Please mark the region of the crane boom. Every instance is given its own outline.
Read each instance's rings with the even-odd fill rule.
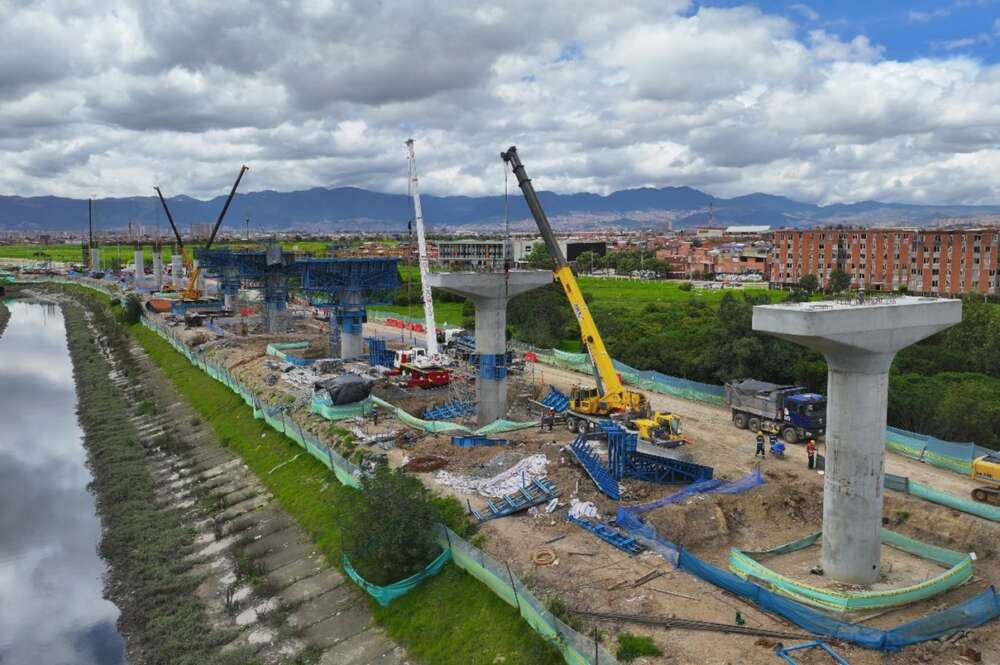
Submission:
[[[421,291],[425,318],[426,340],[427,353],[431,358],[439,355],[432,292],[427,279],[429,267],[418,182],[415,159],[414,140],[409,138],[406,142],[408,153],[410,190],[414,208],[414,221],[416,226],[418,249],[418,259],[421,282]]]
[[[570,266],[561,249],[515,147],[511,146],[506,152],[501,153],[502,159],[511,166],[547,248],[555,263],[554,274],[556,279],[562,286],[579,325],[581,337],[593,365],[598,394],[611,405],[628,403],[627,392],[616,371]]]
[[[204,248],[209,250],[214,240],[217,232],[234,197],[244,173],[250,169],[243,164],[222,209],[216,221],[209,238]],[[184,292],[184,298],[198,299],[202,295],[197,288],[197,283],[201,270],[200,266],[195,266],[189,275],[188,283]]]
[[[173,219],[172,215],[159,187],[154,185],[154,189],[157,193],[162,206],[166,214],[169,223],[176,239],[178,248],[186,268],[190,271],[192,264],[183,242],[181,235]]]

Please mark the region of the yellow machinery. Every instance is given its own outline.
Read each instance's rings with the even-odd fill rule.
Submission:
[[[1000,506],[1000,453],[994,453],[975,459],[972,464],[972,471],[971,475],[974,479],[990,483],[994,486],[979,487],[972,491],[972,497],[977,501]]]
[[[578,432],[586,432],[594,426],[593,418],[606,418],[614,414],[643,419],[649,416],[649,405],[645,394],[625,388],[616,371],[569,264],[562,252],[516,149],[512,146],[500,156],[512,169],[542,236],[546,247],[554,262],[554,276],[565,292],[579,325],[582,341],[593,365],[596,387],[574,386],[569,395],[569,412],[567,416],[567,429]],[[668,414],[654,414],[654,423],[663,418],[676,420],[676,416]]]
[[[639,437],[655,444],[659,444],[671,447],[687,443],[687,439],[682,433],[679,417],[672,413],[658,412],[647,418],[635,418],[628,424],[639,433]]]

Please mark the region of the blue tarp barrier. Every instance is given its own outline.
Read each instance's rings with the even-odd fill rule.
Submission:
[[[643,505],[618,509],[616,521],[624,530],[662,556],[677,568],[751,601],[763,609],[779,615],[816,635],[848,641],[869,649],[889,651],[975,627],[1000,616],[1000,597],[993,587],[963,602],[926,617],[886,630],[841,621],[747,581],[726,570],[718,568],[700,559],[680,546],[659,535],[653,527],[641,521],[639,515],[663,506],[678,503],[698,493],[739,493],[764,483],[758,469],[744,478],[726,483],[714,480],[694,484],[668,497]]]

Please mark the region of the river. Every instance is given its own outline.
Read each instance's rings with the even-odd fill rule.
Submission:
[[[123,642],[115,627],[119,609],[101,596],[106,565],[96,552],[102,529],[95,511],[95,498],[86,490],[91,478],[83,445],[83,435],[76,416],[77,400],[62,311],[56,306],[8,300],[11,318],[0,340],[0,600],[0,665],[117,665],[125,663]]]

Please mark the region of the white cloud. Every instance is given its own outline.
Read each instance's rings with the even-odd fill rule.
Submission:
[[[941,49],[938,57],[902,62],[885,58],[885,49],[862,34],[846,39],[817,28],[806,33],[789,17],[770,15],[752,7],[693,9],[685,0],[610,4],[596,0],[537,3],[519,0],[499,4],[323,2],[284,7],[239,0],[216,6],[196,1],[124,8],[100,0],[88,5],[50,0],[7,12],[0,33],[0,182],[0,193],[145,196],[156,181],[172,193],[212,196],[227,188],[240,162],[251,165],[244,189],[299,189],[313,186],[348,185],[405,192],[404,138],[416,137],[423,191],[440,194],[496,194],[503,188],[498,151],[517,142],[540,188],[608,192],[622,187],[692,185],[726,196],[760,190],[826,202],[870,199],[983,202],[1000,200],[1000,68]],[[804,4],[789,15],[817,21]]]
[[[938,18],[946,17],[950,15],[950,10],[941,8],[929,11],[918,11],[910,10],[907,14],[908,21],[912,23],[926,23]]]
[[[806,19],[810,21],[816,21],[820,18],[820,14],[811,7],[805,4],[791,4],[789,9],[800,14]]]

